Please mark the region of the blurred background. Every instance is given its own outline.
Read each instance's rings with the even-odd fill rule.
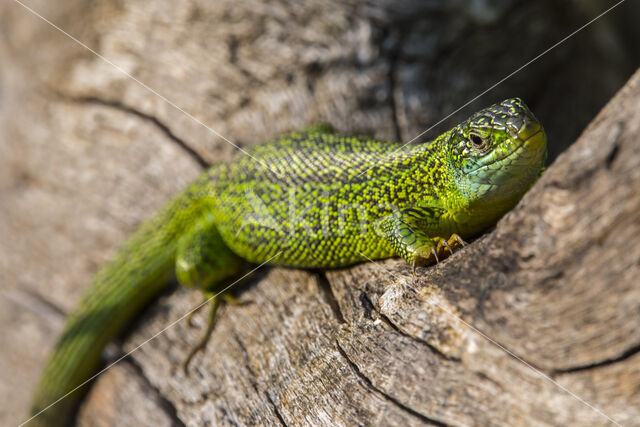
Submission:
[[[549,162],[553,162],[574,140],[640,64],[640,1],[627,1],[525,67],[521,67],[617,3],[603,0],[528,1],[504,0],[409,1],[261,1],[255,0],[183,1],[24,1],[4,0],[0,5],[0,327],[0,425],[22,422],[36,378],[65,316],[97,269],[136,226],[194,178],[206,164],[228,160],[236,150],[210,129],[241,146],[249,146],[312,122],[330,122],[340,131],[408,141],[433,126],[419,141],[427,141],[480,108],[509,97],[520,96],[541,120],[549,136]],[[489,92],[451,116],[445,117],[491,87]],[[60,31],[68,33],[106,59],[100,58]],[[33,13],[53,22],[59,30]]]

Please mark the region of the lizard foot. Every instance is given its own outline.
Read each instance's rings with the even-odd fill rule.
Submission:
[[[438,263],[452,254],[457,247],[463,246],[467,245],[458,234],[454,233],[447,239],[440,237],[435,237],[427,244],[418,248],[414,251],[412,264],[412,274],[415,279],[416,266],[424,266]]]
[[[185,320],[188,326],[192,328],[195,328],[196,326],[193,321],[193,319],[194,315],[202,310],[207,304],[204,304],[204,300],[201,304],[189,313]]]
[[[449,240],[439,237],[434,238],[434,242],[436,243],[436,252],[441,259],[447,257],[446,252],[448,252],[450,256],[456,248],[461,246],[465,246],[466,244],[462,238],[458,234],[454,233],[447,239]]]

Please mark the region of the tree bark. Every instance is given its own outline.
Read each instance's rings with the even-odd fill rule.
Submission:
[[[92,2],[77,0],[59,5],[35,1],[27,4],[149,87],[145,88],[11,1],[0,6],[0,77],[0,199],[1,342],[0,364],[1,425],[24,421],[30,392],[63,320],[92,276],[136,227],[197,175],[205,164],[230,159],[236,149],[206,128],[212,128],[242,148],[318,120],[332,123],[340,130],[408,141],[588,20],[586,16],[551,2],[508,2],[478,11],[465,2],[336,3],[220,2],[216,4],[145,2]],[[223,307],[207,350],[195,357],[189,377],[184,375],[179,365],[203,332],[206,313],[196,315],[197,329],[178,322],[97,379],[79,413],[79,425],[308,424],[348,424],[525,425],[608,424],[609,418],[629,426],[640,420],[640,248],[635,244],[640,238],[640,76],[637,72],[569,149],[558,157],[518,206],[491,231],[435,267],[419,269],[415,281],[403,260],[391,260],[324,272],[274,268],[256,274],[250,284],[234,290],[244,305]],[[624,36],[605,21],[598,31],[567,42],[424,136],[432,136],[477,108],[509,96],[523,96],[549,131],[552,158],[565,149],[638,63],[637,56],[618,53],[602,40]],[[200,302],[199,293],[181,288],[164,295],[145,312],[110,354],[128,352]],[[619,11],[629,14],[638,7],[631,2]]]

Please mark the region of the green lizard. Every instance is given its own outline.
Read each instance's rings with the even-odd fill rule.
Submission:
[[[180,283],[212,293],[222,290],[225,284],[249,270],[253,262],[304,268],[330,268],[399,255],[414,267],[439,261],[463,241],[490,227],[521,198],[539,176],[546,158],[546,136],[538,121],[520,99],[513,98],[480,111],[431,142],[405,145],[363,137],[340,136],[327,126],[317,126],[288,134],[261,146],[227,164],[214,165],[154,217],[143,224],[111,262],[101,269],[68,321],[44,372],[33,404],[34,422],[43,425],[62,425],[69,418],[83,393],[83,387],[56,401],[92,376],[100,366],[103,349],[164,286],[174,274]],[[214,314],[219,298],[213,298],[211,310]]]

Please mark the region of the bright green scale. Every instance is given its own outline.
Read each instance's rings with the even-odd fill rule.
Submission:
[[[479,112],[430,143],[405,144],[335,134],[328,126],[317,126],[289,134],[251,150],[252,157],[241,155],[234,162],[213,166],[159,214],[142,225],[113,261],[100,270],[76,311],[71,315],[44,373],[33,407],[36,414],[97,372],[104,346],[162,289],[175,272],[181,283],[211,292],[222,289],[257,263],[314,268],[338,267],[372,259],[400,256],[412,265],[429,264],[447,255],[461,240],[479,234],[512,208],[538,177],[545,161],[546,137],[541,126],[520,99],[510,99]],[[69,417],[82,394],[80,389],[40,414],[33,422],[56,426]],[[214,297],[211,320],[219,299]]]

